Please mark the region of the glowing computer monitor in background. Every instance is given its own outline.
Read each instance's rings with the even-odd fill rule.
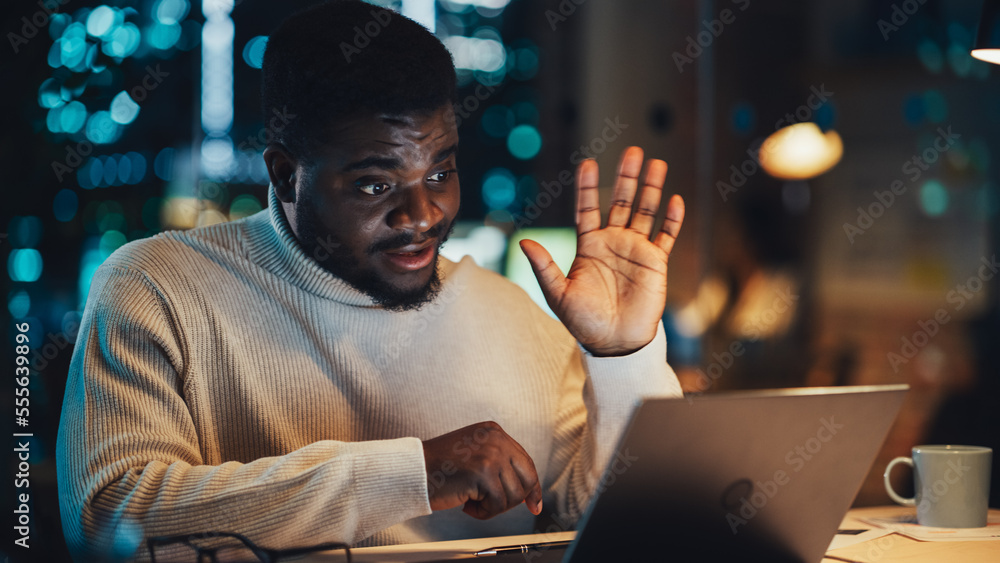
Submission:
[[[519,246],[519,242],[524,239],[532,239],[547,249],[563,273],[567,273],[575,257],[577,237],[575,227],[560,227],[558,228],[528,228],[517,231],[511,236],[508,245],[505,273],[506,277],[525,290],[538,305],[549,314],[554,316],[546,302],[536,278],[527,259]]]

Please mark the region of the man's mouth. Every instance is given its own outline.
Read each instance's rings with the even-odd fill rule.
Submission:
[[[430,265],[434,259],[437,239],[433,239],[421,244],[415,245],[409,245],[396,249],[384,251],[383,254],[397,269],[408,272],[422,269]]]

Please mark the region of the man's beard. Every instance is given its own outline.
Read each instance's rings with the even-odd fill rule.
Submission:
[[[357,258],[336,241],[332,235],[327,235],[325,240],[314,233],[307,234],[303,239],[314,243],[306,248],[322,267],[341,279],[357,290],[369,296],[375,304],[389,311],[404,311],[415,310],[434,300],[440,291],[442,282],[438,268],[438,261],[441,247],[451,234],[454,227],[454,221],[447,226],[442,222],[427,231],[425,238],[440,238],[431,267],[433,271],[427,283],[417,289],[409,290],[400,289],[381,277],[373,270],[363,268]],[[412,233],[400,233],[400,234],[374,243],[365,250],[366,255],[375,258],[383,251],[402,247],[413,243],[416,238]]]

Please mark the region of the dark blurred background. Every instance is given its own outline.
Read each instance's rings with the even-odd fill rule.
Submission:
[[[669,359],[690,393],[764,387],[909,383],[913,389],[855,504],[889,504],[880,477],[887,461],[920,443],[965,443],[998,447],[1000,407],[1000,318],[995,280],[1000,142],[1000,68],[970,58],[982,0],[729,0],[673,2],[654,0],[384,0],[376,3],[402,10],[432,28],[453,53],[459,73],[461,223],[446,252],[454,258],[466,253],[529,288],[533,283],[510,244],[527,231],[572,258],[572,171],[581,158],[597,157],[607,186],[621,150],[633,144],[670,163],[667,189],[685,196],[688,217],[671,262],[668,312]],[[30,417],[27,426],[15,427],[14,381],[1,387],[6,434],[30,431],[31,558],[42,562],[66,559],[59,518],[53,453],[66,375],[91,276],[99,264],[124,243],[168,229],[183,229],[246,217],[266,205],[266,175],[260,154],[267,141],[259,94],[259,67],[267,35],[282,17],[313,2],[7,0],[3,7],[1,154],[4,175],[0,238],[6,341],[0,352],[4,366],[14,366],[16,325],[30,325]],[[837,135],[844,149],[835,167],[806,177],[777,178],[758,163],[759,143],[781,128],[799,122],[814,123],[816,136],[798,133],[771,153],[799,165]],[[7,455],[2,507],[14,506],[16,455]],[[28,552],[12,546],[12,523],[5,523],[1,553],[20,561]],[[1000,507],[1000,483],[995,475],[991,506]]]

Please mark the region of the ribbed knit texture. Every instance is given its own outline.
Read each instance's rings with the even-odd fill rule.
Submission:
[[[457,264],[441,259],[443,290],[436,300],[415,312],[389,312],[320,267],[296,242],[272,190],[268,209],[244,220],[181,232],[169,232],[126,245],[113,254],[95,275],[70,369],[57,447],[60,506],[66,540],[77,559],[88,560],[143,537],[214,531],[240,532],[267,547],[277,548],[333,541],[372,545],[532,532],[534,518],[523,505],[488,521],[478,521],[456,510],[430,513],[422,441],[483,420],[495,420],[530,454],[543,481],[546,508],[573,522],[585,508],[632,408],[640,396],[680,395],[680,386],[666,363],[663,331],[644,349],[624,358],[594,358],[583,352],[563,326],[536,307],[519,287],[465,259]]]

